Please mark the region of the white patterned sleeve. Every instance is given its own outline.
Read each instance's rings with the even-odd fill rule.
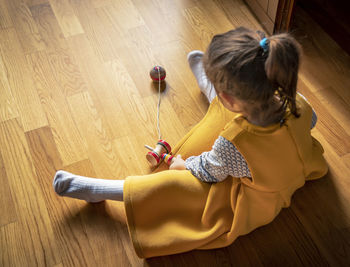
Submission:
[[[191,171],[192,174],[202,181],[207,182],[219,182],[225,180],[228,176],[237,177],[251,177],[251,175],[247,163],[244,158],[234,145],[229,141],[223,137],[219,136],[219,138],[215,142],[213,146],[211,151],[205,152],[198,156],[193,156],[186,159],[185,164],[186,168]]]

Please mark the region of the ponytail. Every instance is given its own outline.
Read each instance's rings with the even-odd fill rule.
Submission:
[[[298,77],[298,73],[301,49],[300,46],[294,38],[287,34],[280,34],[272,36],[260,43],[261,48],[265,51],[263,45],[268,47],[267,56],[265,63],[265,70],[267,77],[274,86],[278,88],[277,92],[282,100],[284,107],[289,107],[292,114],[297,117],[300,116],[297,110],[296,101],[296,90]]]
[[[245,113],[250,115],[257,122],[262,125],[266,125],[280,121],[287,107],[295,117],[299,117],[296,104],[296,92],[299,64],[299,60],[301,49],[298,43],[289,34],[281,34],[275,35],[265,38],[265,34],[260,31],[254,31],[243,27],[240,27],[225,33],[214,36],[203,58],[203,63],[206,74],[208,78],[214,86],[217,92],[225,92],[246,103],[243,108]],[[283,104],[277,103],[275,98],[276,92]]]

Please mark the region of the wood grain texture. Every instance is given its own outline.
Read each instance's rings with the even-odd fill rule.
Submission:
[[[220,8],[221,12],[224,12],[227,18],[234,27],[236,27],[243,26],[248,28],[255,29],[263,30],[262,26],[258,23],[257,22],[253,14],[250,12],[249,7],[240,1],[220,0],[215,0],[216,5]],[[241,15],[244,14],[244,16]]]
[[[87,0],[89,1],[89,5],[92,7],[97,8],[108,6],[112,4],[113,2],[113,0]]]
[[[304,55],[301,67],[302,73],[317,91],[331,87],[336,93],[342,97],[347,107],[350,105],[350,90],[343,90],[350,87],[350,82],[348,78],[350,75],[350,56],[339,47],[336,42],[329,37],[303,10],[297,7],[296,10],[296,22],[295,29],[303,29],[303,31],[295,31],[304,51]],[[315,34],[311,34],[312,31]]]
[[[75,36],[70,38],[69,39],[69,45],[70,49],[74,54],[85,81],[87,84],[87,89],[97,111],[101,114],[101,118],[108,136],[112,139],[116,138],[116,137],[125,135],[125,131],[123,129],[123,125],[126,124],[126,120],[122,113],[121,109],[118,104],[116,99],[111,95],[113,88],[107,76],[101,71],[104,67],[99,58],[94,52],[86,36]],[[118,131],[113,131],[110,129],[118,129]]]
[[[200,92],[186,59],[187,53],[194,49],[205,50],[213,35],[241,26],[259,30],[263,29],[242,0],[170,0],[154,1],[132,0],[0,0],[0,184],[0,266],[273,266],[347,266],[350,261],[350,181],[350,146],[349,142],[350,128],[350,57],[300,9],[296,9],[294,34],[302,45],[304,50],[298,87],[318,113],[318,123],[312,133],[322,143],[330,170],[325,178],[308,183],[294,195],[291,207],[283,210],[273,222],[237,239],[233,244],[225,248],[203,251],[196,251],[144,260],[136,256],[127,231],[124,206],[122,202],[108,201],[96,204],[57,196],[52,187],[53,176],[57,170],[62,169],[81,175],[121,180],[127,176],[147,174],[152,171],[146,162],[144,143],[153,147],[158,138],[156,126],[158,89],[149,79],[149,70],[154,65],[163,65],[167,71],[166,86],[162,94],[160,113],[160,128],[163,136],[172,146],[205,115],[209,104]]]
[[[188,105],[195,105],[196,109],[192,109],[187,112],[193,113],[189,116],[185,116],[183,117],[186,122],[186,128],[196,122],[198,118],[202,118],[207,111],[209,104],[206,100],[206,97],[198,90],[189,90],[186,88],[197,88],[197,82],[192,73],[193,72],[188,72],[189,65],[186,59],[189,48],[186,43],[182,43],[182,39],[179,41],[174,41],[167,43],[162,46],[162,49],[155,52],[156,58],[162,58],[166,63],[166,71],[172,75],[168,75],[167,82],[168,87],[166,92],[169,96],[177,98],[182,100],[177,102],[169,101],[169,105],[173,105],[173,109],[177,110],[176,106],[180,103],[184,107]],[[152,93],[153,92],[158,88],[153,88]]]
[[[143,20],[147,26],[151,31],[153,37],[157,42],[161,43],[176,39],[176,33],[179,31],[172,27],[172,16],[178,12],[182,12],[182,9],[178,9],[175,5],[175,1],[151,1],[147,2],[140,0],[132,0],[133,3],[142,17]],[[178,23],[182,23],[182,20],[177,20]],[[174,10],[174,12],[169,12],[170,10]]]
[[[267,14],[265,10],[261,8],[261,6],[257,0],[245,0],[248,5],[253,12],[258,18],[260,22],[263,26],[267,33],[271,35],[273,33],[274,27],[274,23]]]
[[[278,0],[269,0],[267,13],[268,13],[269,16],[272,21],[275,21],[278,5]]]
[[[131,0],[116,0],[118,1],[113,1],[113,3],[109,5],[104,7],[104,9],[108,18],[115,27],[123,32],[127,32],[129,30],[136,28],[145,24],[145,23],[141,15],[138,11],[136,7]]]
[[[73,55],[69,51],[62,49],[61,49],[47,53],[49,62],[53,71],[53,74],[55,79],[61,88],[65,96],[70,96],[81,92],[86,91],[86,84],[76,63]]]
[[[79,20],[77,18],[72,7],[71,6],[68,0],[50,0],[50,3],[58,22],[65,37],[67,37],[83,33],[84,32]]]
[[[0,0],[0,29],[4,29],[10,27],[14,26],[13,25],[11,17],[7,8],[6,2],[5,1],[7,0]]]
[[[30,263],[35,264],[35,261],[31,261],[31,257],[27,254],[26,242],[22,242],[22,237],[20,233],[23,229],[22,225],[18,222],[14,222],[1,227],[0,228],[0,247],[1,251],[0,256],[0,261],[2,266],[12,266],[17,265],[24,266]]]
[[[303,79],[299,79],[299,87],[304,96],[312,103],[313,107],[317,113],[319,117],[318,122],[318,130],[322,132],[325,138],[328,142],[332,144],[333,149],[336,151],[339,156],[343,156],[350,153],[350,136],[345,130],[332,115],[329,111],[323,108],[324,106],[322,102],[308,89],[311,87],[306,85]]]
[[[114,60],[104,64],[105,68],[104,69],[107,74],[110,75],[112,84],[114,87],[113,93],[118,100],[119,106],[120,106],[128,121],[126,126],[127,132],[133,129],[141,129],[147,135],[154,133],[154,126],[150,124],[151,117],[149,113],[150,111],[146,108],[145,104],[138,91],[133,80],[128,73],[128,72],[121,62],[117,60]],[[128,88],[128,90],[124,89]]]
[[[61,156],[64,165],[68,165],[87,158],[86,151],[86,144],[82,141],[81,136],[73,119],[66,99],[63,94],[61,85],[54,79],[55,76],[51,67],[47,54],[44,52],[27,55],[27,60],[32,70],[34,82],[38,92],[42,106],[46,113],[50,125],[53,132],[54,138]]]
[[[97,263],[106,266],[142,266],[142,261],[136,255],[133,250],[132,246],[125,224],[125,213],[123,203],[119,202],[108,201],[101,203],[91,205],[87,205],[84,201],[78,201],[70,199],[65,199],[66,206],[72,214],[75,214],[75,219],[65,216],[65,220],[62,224],[62,227],[67,227],[66,222],[68,222],[69,228],[78,233],[73,236],[75,245],[80,246],[81,242],[88,242],[90,248],[89,253],[93,253],[89,256],[84,250],[81,258],[85,264],[80,263],[77,265],[93,266]],[[89,160],[85,160],[65,167],[66,170],[75,173],[79,173],[85,176],[92,177],[97,177]],[[64,266],[70,265],[64,260]],[[114,244],[107,247],[106,244]],[[91,256],[93,256],[94,260],[91,260]],[[68,253],[74,254],[74,251]],[[116,247],[122,248],[117,250]],[[79,250],[83,249],[79,247]]]
[[[52,224],[54,228],[55,242],[59,255],[59,261],[56,263],[61,263],[65,266],[87,266],[96,264],[95,260],[89,239],[85,232],[86,228],[81,219],[81,210],[86,204],[81,201],[75,202],[58,197],[53,190],[52,185],[52,179],[55,172],[63,167],[60,161],[60,156],[57,149],[50,128],[42,128],[27,133],[26,136],[30,147],[30,151],[32,155],[35,168],[38,174],[38,178],[45,192],[44,196],[46,205],[48,209]],[[78,162],[66,167],[65,169],[89,176],[94,176],[94,172],[89,161],[86,160]],[[85,243],[83,247],[79,244]]]
[[[44,4],[30,8],[38,25],[39,32],[45,37],[44,39],[49,48],[48,57],[51,66],[54,71],[53,73],[57,82],[63,90],[64,96],[69,96],[86,90],[86,84],[83,78],[74,54],[69,49],[66,39],[62,35],[52,10],[49,4]]]
[[[266,13],[267,13],[268,9],[269,0],[256,0],[257,2]]]
[[[11,90],[9,82],[7,78],[8,73],[1,57],[0,58],[0,121],[4,121],[15,118],[19,117],[19,114],[17,104]]]
[[[122,82],[117,80],[116,76],[117,74],[108,68],[111,63],[106,65],[99,60],[97,55],[93,51],[86,38],[79,36],[70,39],[71,49],[76,52],[75,54],[80,63],[80,68],[82,71],[85,79],[88,83],[88,90],[98,112],[103,115],[102,119],[104,124],[107,135],[112,139],[128,135],[129,131],[128,120],[123,111],[119,98],[119,94],[118,92],[123,90],[123,87],[117,88],[118,84]],[[130,86],[134,86],[132,81]]]
[[[159,65],[164,65],[163,62],[156,58],[155,52],[159,47],[158,51],[163,49],[158,46],[155,48],[156,43],[154,39],[153,33],[145,26],[142,26],[135,28],[123,35],[124,37],[124,41],[118,45],[118,48],[121,52],[116,59],[121,62],[127,73],[132,79],[134,84],[138,90],[138,94],[142,97],[150,96],[154,94],[153,88],[149,86],[144,86],[150,84],[149,73],[146,73],[142,70],[152,68],[152,66]],[[141,35],[145,37],[140,40],[139,37]],[[113,41],[116,43],[119,41],[115,40]]]
[[[57,49],[67,49],[66,39],[63,34],[50,4],[48,3],[42,3],[44,4],[35,5],[30,7],[30,10],[37,26],[39,32],[48,50],[53,51]]]
[[[135,175],[139,175],[143,173],[147,173],[150,169],[148,164],[141,155],[145,154],[146,151],[144,147],[145,144],[149,144],[153,147],[154,138],[151,137],[146,139],[141,135],[137,136],[127,136],[118,138],[113,141],[113,146],[115,150],[120,151],[128,151],[128,154],[121,157],[120,160],[124,166],[128,166],[128,168],[121,168],[121,177],[125,177]],[[131,172],[127,172],[130,167]]]
[[[216,32],[214,26],[214,24],[208,22],[203,11],[197,6],[184,10],[184,15],[187,20],[197,34],[200,38],[203,41],[207,44],[209,44],[212,38]]]
[[[201,18],[201,19],[203,23],[205,22],[212,25],[214,28],[214,33],[216,34],[232,30],[232,27],[237,27],[242,25],[232,25],[229,21],[227,17],[228,16],[222,16],[222,14],[223,10],[213,1],[205,1],[200,6],[202,11],[205,17]]]
[[[60,257],[63,266],[91,266],[111,260],[114,262],[122,261],[124,253],[116,253],[113,247],[107,248],[102,244],[109,243],[119,244],[117,230],[119,222],[115,220],[115,217],[109,217],[109,209],[107,205],[104,210],[100,204],[90,206],[82,201],[76,201],[64,199],[57,196],[54,192],[52,186],[52,178],[56,171],[63,168],[62,162],[55,144],[53,135],[49,127],[45,127],[33,131],[27,132],[26,135],[33,161],[34,166],[37,171],[38,179],[41,186],[50,217],[52,222],[55,226],[55,239],[59,249]],[[65,167],[65,170],[92,177],[96,176],[95,172],[89,160],[84,160]],[[82,249],[80,243],[87,244]]]
[[[6,171],[1,153],[0,154],[0,181],[1,185],[0,190],[0,211],[1,215],[0,220],[0,227],[1,227],[10,223],[17,221],[17,216],[14,203],[13,200]]]
[[[41,106],[37,91],[35,89],[29,68],[24,57],[16,31],[12,28],[7,28],[9,29],[0,30],[0,50],[5,72],[1,75],[6,75],[14,99],[17,103],[17,107],[22,107],[17,111],[19,111],[20,118],[25,131],[31,130],[45,126],[48,124],[46,116]]]
[[[49,0],[23,0],[25,4],[29,7],[35,6],[38,5],[45,4],[49,2]]]
[[[25,253],[25,261],[30,265],[52,265],[59,258],[56,243],[54,238],[52,225],[40,187],[36,178],[36,174],[23,129],[16,119],[0,123],[0,146],[12,196],[19,222],[14,225],[22,230],[15,231],[15,236],[11,236],[14,246],[10,248],[15,251],[12,253]],[[17,257],[9,257],[10,262],[4,265],[13,265]]]
[[[307,232],[305,232],[304,226],[299,219],[291,209],[282,210],[278,219],[270,224],[269,227],[264,227],[260,229],[253,235],[249,237],[254,245],[255,244],[256,253],[264,266],[270,265],[273,266],[299,266],[304,265],[327,266],[328,262],[321,252],[316,243]],[[275,234],[266,239],[266,233],[273,229]],[[273,255],[269,254],[270,250],[274,251]]]
[[[116,57],[117,53],[113,47],[118,43],[113,43],[111,39],[111,35],[117,35],[121,43],[123,39],[120,35],[119,31],[115,28],[111,29],[111,21],[104,19],[108,16],[100,9],[91,8],[86,1],[82,0],[72,0],[72,7],[78,18],[84,30],[86,37],[89,41],[91,46],[94,51],[98,56],[101,61],[107,61]],[[112,31],[112,33],[109,32]]]
[[[14,26],[18,35],[19,40],[24,52],[24,53],[28,53],[42,50],[46,48],[45,44],[43,41],[41,36],[38,31],[37,26],[33,18],[28,5],[21,0],[13,0],[9,1],[7,0],[7,4],[10,14],[13,19]]]
[[[111,178],[119,177],[119,179],[124,179],[121,175],[121,170],[125,169],[126,167],[120,159],[124,155],[123,151],[118,151],[113,148],[111,141],[107,135],[99,115],[93,104],[91,97],[88,93],[80,93],[82,94],[77,94],[68,98],[68,102],[75,121],[81,134],[84,138],[87,145],[87,151],[88,157],[91,161],[98,177]]]
[[[325,156],[330,168],[329,172],[324,179],[308,184],[303,188],[297,192],[295,199],[295,204],[292,209],[298,217],[300,221],[317,245],[321,253],[327,260],[331,266],[346,266],[350,257],[349,228],[348,226],[350,219],[349,213],[347,211],[350,182],[346,179],[339,179],[339,177],[346,177],[350,170],[342,161],[340,157],[332,150],[331,146],[320,133],[319,130],[313,133],[323,145],[327,152]],[[331,250],[336,245],[337,250]],[[327,194],[327,198],[323,197]]]

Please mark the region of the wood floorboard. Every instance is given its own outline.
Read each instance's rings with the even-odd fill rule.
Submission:
[[[17,215],[15,209],[15,204],[12,197],[10,187],[3,160],[1,153],[0,156],[0,181],[2,186],[0,188],[0,206],[1,214],[0,223],[0,227],[16,221],[17,221]]]
[[[29,67],[26,62],[24,53],[20,45],[20,42],[18,38],[18,34],[13,27],[0,30],[0,49],[2,60],[4,67],[2,76],[6,76],[13,96],[13,99],[17,105],[18,109],[19,117],[23,125],[25,131],[36,129],[48,125],[47,119],[39,98],[38,93],[34,86]]]
[[[110,179],[123,179],[127,176],[147,174],[151,171],[146,161],[144,143],[153,146],[158,135],[156,128],[158,89],[149,79],[149,71],[153,65],[162,64],[167,71],[166,86],[163,91],[160,115],[162,136],[173,145],[203,117],[209,105],[199,90],[186,60],[186,55],[193,49],[205,50],[213,35],[240,26],[261,30],[261,26],[242,0],[166,0],[158,1],[126,0],[0,0],[0,259],[0,266],[217,266],[348,266],[350,261],[350,104],[350,57],[301,9],[297,6],[292,33],[303,46],[303,60],[299,77],[298,88],[307,98],[318,114],[318,122],[312,134],[323,144],[326,159],[330,167],[329,172],[323,179],[308,182],[294,194],[290,208],[283,210],[273,222],[237,239],[233,244],[225,248],[210,250],[199,250],[144,260],[137,257],[128,234],[123,203],[110,201],[94,204],[57,196],[52,187],[52,179],[57,170],[62,169],[82,175]]]

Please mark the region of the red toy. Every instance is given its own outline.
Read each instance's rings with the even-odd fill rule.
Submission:
[[[173,155],[164,153],[165,154],[161,154],[163,155],[161,156],[165,163],[166,163],[170,166],[172,164],[174,157]]]
[[[159,83],[165,80],[166,74],[166,72],[164,68],[160,66],[154,66],[150,71],[150,76],[153,81]]]
[[[146,158],[151,166],[154,167],[158,165],[161,161],[162,159],[162,155],[166,153],[167,154],[169,154],[171,151],[171,147],[167,142],[163,140],[159,140],[155,148],[145,145],[145,147],[151,151],[147,153]]]

